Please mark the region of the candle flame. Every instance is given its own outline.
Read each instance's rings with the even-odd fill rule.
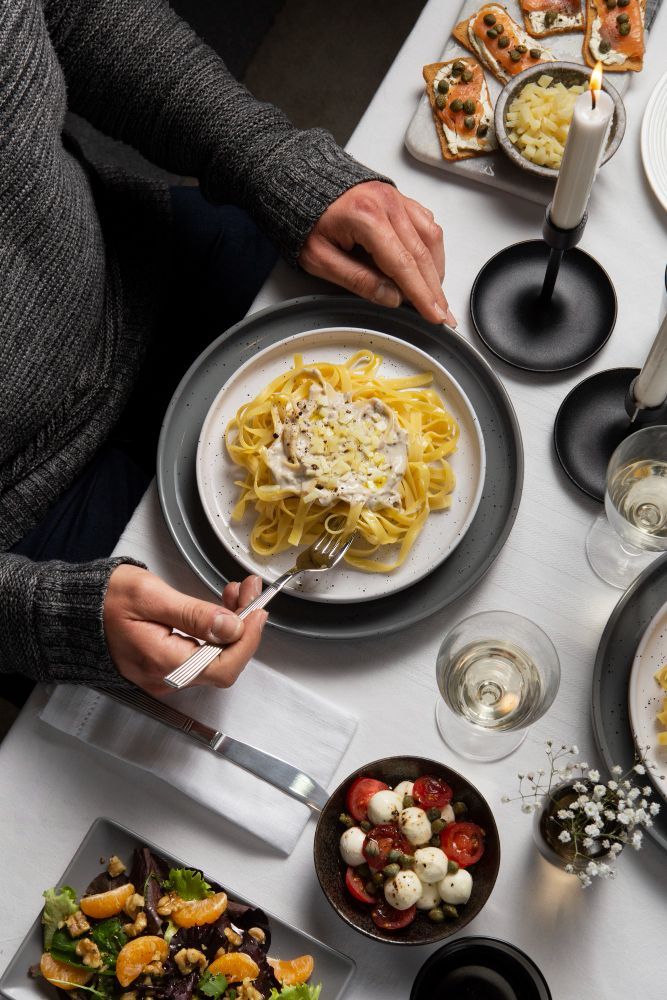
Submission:
[[[603,76],[602,63],[598,61],[591,75],[589,84],[591,95],[592,107],[595,108],[596,104],[596,93],[601,89]]]

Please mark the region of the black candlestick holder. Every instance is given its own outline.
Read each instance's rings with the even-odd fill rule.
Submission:
[[[549,205],[546,211],[542,240],[525,241],[505,248],[487,262],[476,277],[471,293],[471,315],[476,331],[489,350],[510,365],[532,372],[555,372],[567,370],[592,358],[604,345],[613,331],[617,312],[617,302],[614,287],[606,271],[593,257],[576,247],[584,231],[588,215],[572,230],[564,230],[552,224]]]
[[[633,394],[634,383],[640,371],[636,368],[618,368],[599,372],[585,379],[572,389],[561,405],[554,424],[554,439],[557,456],[566,474],[578,488],[596,500],[603,501],[606,487],[606,474],[609,461],[617,446],[629,435],[644,427],[659,424],[667,424],[667,402],[655,408],[640,408]]]

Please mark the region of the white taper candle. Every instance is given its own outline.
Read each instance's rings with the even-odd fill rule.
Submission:
[[[650,350],[645,363],[635,382],[633,391],[636,403],[642,408],[658,407],[667,400],[667,314],[666,314]]]
[[[576,101],[560,168],[551,209],[551,220],[555,226],[565,230],[574,229],[584,216],[599,164],[606,145],[606,140],[614,109],[612,98],[602,90],[598,90],[593,103],[590,89],[579,96]]]

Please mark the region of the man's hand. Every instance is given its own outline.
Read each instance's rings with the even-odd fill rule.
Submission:
[[[397,307],[405,297],[429,322],[457,324],[442,290],[445,267],[443,235],[431,212],[417,202],[402,195],[388,183],[369,181],[353,186],[327,208],[306,239],[298,260],[306,272],[338,284],[360,296],[385,306]],[[363,261],[351,251],[360,246],[370,257]]]
[[[223,607],[187,596],[173,589],[152,573],[137,567],[123,564],[111,573],[104,606],[104,629],[110,655],[120,674],[151,694],[162,694],[171,690],[163,681],[163,677],[185,661],[197,648],[195,640],[172,634],[174,628],[211,643],[227,646],[193,683],[225,688],[233,684],[257,648],[268,613],[260,610],[241,621],[234,612],[243,608],[261,592],[262,582],[258,576],[247,577],[242,584],[229,583],[223,594]]]

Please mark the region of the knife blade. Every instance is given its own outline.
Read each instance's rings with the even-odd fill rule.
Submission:
[[[96,690],[129,707],[133,708],[179,732],[204,746],[219,757],[226,759],[307,805],[315,811],[321,811],[329,797],[329,792],[314,779],[288,762],[251,745],[231,737],[201,722],[139,690],[109,688],[99,685]]]

